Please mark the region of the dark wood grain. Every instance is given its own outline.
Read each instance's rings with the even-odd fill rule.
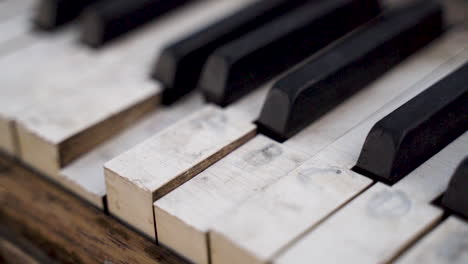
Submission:
[[[77,198],[32,172],[22,167],[16,162],[0,156],[0,225],[13,231],[25,238],[45,253],[49,257],[61,263],[72,263],[76,264],[89,263],[123,264],[144,263],[173,263],[180,264],[185,262],[165,248],[160,247],[126,227],[116,220]]]

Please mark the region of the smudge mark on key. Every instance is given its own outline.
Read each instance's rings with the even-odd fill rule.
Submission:
[[[410,211],[411,207],[411,201],[405,193],[400,191],[383,190],[373,195],[367,206],[368,212],[371,216],[378,218],[398,218],[405,215]]]
[[[324,174],[328,175],[333,174],[341,175],[344,172],[340,169],[342,168],[334,167],[326,168],[322,168],[310,167],[312,168],[307,168],[303,170],[299,171],[297,176],[300,182],[304,183],[305,184],[309,183],[313,176],[319,174],[323,175]]]
[[[270,143],[258,150],[248,153],[244,158],[245,161],[249,164],[253,166],[258,167],[263,166],[269,163],[274,159],[279,156],[283,153],[283,151],[280,147],[273,143]]]

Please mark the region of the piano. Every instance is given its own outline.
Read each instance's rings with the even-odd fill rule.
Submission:
[[[19,0],[0,0],[0,263],[145,263],[255,264],[336,263],[455,263],[468,264],[468,1],[464,0]]]

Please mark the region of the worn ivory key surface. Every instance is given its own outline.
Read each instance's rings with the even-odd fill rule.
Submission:
[[[11,155],[18,155],[17,138],[14,119],[23,109],[44,97],[51,96],[52,87],[41,90],[42,86],[30,85],[25,81],[23,86],[19,84],[19,80],[27,79],[31,83],[38,84],[43,78],[42,71],[38,70],[44,63],[44,54],[50,54],[49,57],[61,56],[66,57],[67,46],[71,46],[74,39],[74,34],[73,29],[56,35],[50,35],[47,37],[41,34],[27,34],[28,41],[35,42],[28,47],[9,52],[5,54],[0,54],[0,68],[3,74],[0,79],[0,84],[2,96],[0,98],[0,149],[5,152]],[[21,40],[14,40],[15,47],[22,46],[17,44]],[[0,49],[5,46],[3,44]]]
[[[107,142],[74,161],[61,170],[60,175],[57,179],[71,190],[99,207],[103,208],[103,198],[106,194],[103,168],[103,164],[113,158],[165,128],[174,123],[178,120],[201,108],[203,104],[201,97],[198,95],[193,95],[188,98],[170,108],[164,108],[158,109],[152,112],[143,120],[126,130],[121,134],[111,139]],[[193,22],[201,26],[221,17],[245,4],[241,1],[234,4],[226,1],[220,5],[211,7],[215,10],[204,17],[203,21]],[[153,42],[152,48],[156,48]],[[195,13],[194,20],[197,17]]]
[[[288,173],[306,160],[308,156],[303,153],[285,148],[270,139],[259,135],[172,192],[155,202],[155,214],[158,240],[196,263],[208,263],[207,234],[210,225],[227,210]]]
[[[37,85],[46,90],[57,87],[51,95],[25,109],[16,115],[20,150],[23,161],[47,174],[56,176],[59,169],[96,145],[132,123],[139,117],[153,109],[158,101],[160,90],[159,85],[147,79],[147,70],[153,61],[155,51],[159,52],[162,47],[179,36],[196,29],[221,13],[220,11],[235,4],[228,1],[202,1],[186,6],[142,29],[139,33],[96,53],[81,47],[64,60],[54,61],[53,67],[47,67],[47,72],[60,71],[59,77],[44,73]],[[25,81],[20,84],[32,86],[31,82]]]
[[[145,141],[109,162],[105,164],[108,208],[110,212],[132,225],[148,236],[155,238],[152,204],[156,200],[172,190],[227,154],[252,137],[255,132],[255,126],[239,114],[232,112],[228,113],[213,105],[209,105]]]
[[[104,207],[103,199],[106,194],[105,180],[103,168],[103,164],[108,161],[169,126],[181,119],[200,109],[205,104],[199,94],[195,94],[168,108],[162,107],[152,112],[142,120],[127,129],[119,135],[116,136],[74,161],[61,170],[58,180],[75,193],[89,201],[100,208]]]
[[[340,263],[348,261],[359,263],[385,263],[390,261],[404,249],[433,226],[442,217],[442,210],[432,206],[430,202],[437,198],[446,187],[451,175],[458,164],[464,157],[468,140],[468,133],[465,133],[445,148],[412,172],[391,188],[379,182],[299,240],[276,259],[273,263],[308,263],[318,261],[322,263]]]
[[[313,227],[369,185],[372,181],[351,171],[351,166],[334,166],[333,156],[319,154],[271,186],[224,215],[212,228],[210,235],[210,244],[213,263],[266,263],[300,235]],[[332,111],[317,122],[309,126],[305,131],[285,142],[285,146],[299,148],[310,153],[316,152],[350,129],[361,121],[361,119],[375,111],[403,91],[410,88],[441,65],[460,53],[462,42],[455,42],[461,35],[452,34],[440,40],[395,69],[356,96]],[[419,90],[428,86],[423,85]],[[413,96],[409,95],[406,100]]]
[[[149,237],[156,238],[153,211],[153,202],[211,165],[255,135],[256,128],[252,123],[258,115],[261,109],[261,103],[265,97],[271,84],[267,84],[262,88],[229,106],[225,110],[211,104],[183,120],[182,120],[109,162],[105,166],[108,208],[110,212],[138,229]]]
[[[196,204],[194,198],[187,195],[187,192],[193,193],[196,192],[209,194],[214,187],[208,184],[204,185],[196,180],[203,176],[199,175],[183,185],[173,192],[155,202],[155,213],[158,238],[160,242],[174,249],[181,254],[194,261],[206,261],[207,250],[206,242],[206,232],[212,227],[215,222],[212,215],[208,214],[203,218],[196,212],[188,210],[183,211],[181,208],[186,208],[184,204],[189,200],[197,208],[208,208],[215,216],[217,211],[226,212],[240,205],[225,207],[225,204],[219,204],[210,199],[201,200]],[[302,150],[312,155],[335,139],[327,137],[325,133],[321,138],[319,133],[311,133],[313,136],[308,137],[310,142],[302,138],[303,145]],[[418,72],[421,78],[430,72],[449,58],[457,53],[450,53],[453,48],[458,46],[458,51],[462,50],[460,44],[449,47],[439,48],[436,56],[434,53],[434,63],[429,67],[423,67],[427,71]],[[336,204],[334,208],[357,193],[368,185],[370,181],[362,180],[356,180],[354,186],[349,188],[349,190],[355,190],[353,194],[343,192],[341,201]],[[178,237],[183,237],[180,230],[187,230],[195,233],[197,237],[202,238],[197,244],[190,240],[176,239]],[[328,126],[336,126],[334,121],[327,124],[322,122],[321,127],[316,127],[310,130],[320,132],[321,129],[327,132]],[[350,121],[346,125],[346,118],[341,117],[337,120],[343,120],[342,128],[336,130],[344,133],[352,126]],[[242,195],[247,197],[255,194],[247,188]],[[409,85],[416,82],[419,79],[413,79],[408,76]],[[193,226],[193,219],[198,219],[197,221],[204,225]],[[421,63],[414,63],[412,67],[420,70]],[[218,177],[218,181],[223,182],[223,175],[216,175],[210,177]],[[231,260],[235,262],[240,259],[227,258],[222,260],[224,262]],[[331,136],[339,137],[340,133],[334,132]],[[390,78],[389,83],[402,76]],[[174,200],[179,202],[177,203],[171,202],[165,203],[166,200]],[[219,222],[225,221],[225,217],[219,217]],[[255,178],[256,172],[249,172]],[[352,178],[353,173],[345,174]],[[230,197],[226,192],[223,196]],[[220,189],[219,195],[224,194]],[[241,261],[248,261],[247,257]],[[379,109],[377,104],[374,109]],[[353,119],[347,114],[347,118]],[[306,146],[310,145],[310,151]],[[226,159],[235,153],[231,153]],[[222,159],[219,163],[224,164]],[[245,147],[241,146],[239,151]],[[208,167],[207,172],[212,169]],[[361,112],[365,113],[364,108]]]
[[[464,220],[451,216],[443,222],[423,238],[419,241],[398,259],[395,263],[400,264],[411,264],[415,263],[436,264],[464,264],[468,263],[468,251],[467,247],[468,243],[468,223]]]

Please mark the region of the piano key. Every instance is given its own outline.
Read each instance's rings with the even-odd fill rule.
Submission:
[[[156,109],[134,125],[125,130],[121,134],[116,136],[92,150],[68,165],[61,170],[59,179],[63,185],[99,208],[104,209],[104,198],[106,194],[105,178],[103,171],[103,164],[123,153],[127,150],[171,125],[203,107],[204,103],[200,94],[194,94],[177,103],[168,108],[164,108]]]
[[[442,216],[442,211],[423,202],[411,199],[406,193],[394,191],[389,187],[381,183],[377,184],[335,214],[311,232],[306,235],[284,253],[279,256],[273,263],[308,263],[318,260],[322,263],[339,263],[343,261],[357,263],[383,263],[391,260],[397,252],[407,245],[421,233],[425,232],[433,226]]]
[[[83,27],[81,37],[82,41],[90,46],[97,47],[101,46],[107,42],[126,33],[143,24],[178,7],[193,0],[174,0],[170,1],[156,0],[104,0],[88,7],[82,14],[82,21]]]
[[[61,170],[59,180],[62,184],[86,200],[98,207],[103,208],[103,199],[106,193],[104,176],[102,172],[102,165],[106,162],[116,157],[145,139],[157,133],[173,124],[184,116],[201,109],[203,105],[201,95],[197,94],[192,94],[188,98],[166,109],[162,107],[154,111],[147,117],[130,128],[121,135],[111,139],[107,142],[79,158]],[[245,98],[226,108],[226,112],[234,111],[246,116],[256,117],[259,114],[261,105],[257,103],[261,101],[266,97],[268,85],[258,90]]]
[[[443,197],[442,203],[444,207],[448,208],[453,211],[463,216],[468,217],[468,195],[466,190],[468,190],[468,158],[464,158],[466,159],[459,165],[457,169],[453,175],[449,185]]]
[[[1,31],[0,40],[0,57],[9,53],[13,51],[21,49],[26,44],[32,44],[33,41],[28,35],[30,27],[29,27],[27,18],[27,14],[21,14],[5,21],[0,23],[0,33]],[[24,39],[30,40],[23,44]]]
[[[200,183],[201,174],[194,177],[194,178],[159,200],[155,201],[155,214],[158,238],[159,242],[176,250],[177,252],[194,261],[201,259],[206,255],[206,240],[200,240],[202,238],[206,238],[206,234],[216,221],[214,216],[218,216],[230,211],[233,211],[241,205],[240,203],[223,207],[223,204],[218,205],[209,198],[203,198],[204,193],[208,196],[212,194],[212,190],[218,190],[217,185],[209,184],[204,185]],[[441,41],[439,48],[432,50],[432,53],[421,54],[420,58],[427,58],[424,62],[428,63],[431,67],[425,66],[425,63],[418,62],[412,65],[413,69],[425,68],[427,74],[432,73],[433,69],[447,61],[452,57],[462,58],[466,61],[468,58],[468,50],[464,56],[459,56],[465,46],[466,49],[466,40],[467,34],[464,32],[457,34],[449,35],[446,39]],[[224,179],[225,176],[211,173],[212,177],[216,177],[216,181],[225,184],[228,182],[233,185],[245,186],[249,184],[244,179],[240,183],[232,179]],[[451,70],[462,63],[458,61],[445,66],[439,75]],[[223,192],[221,188],[217,195],[225,200],[231,199],[231,193]],[[236,195],[249,197],[258,192],[247,189],[242,193]],[[177,237],[198,237],[198,243],[194,243],[190,239],[178,240]],[[197,202],[197,206],[192,206],[196,211],[192,211],[184,205],[188,202],[193,205]],[[198,203],[193,196],[188,197],[186,193],[195,194],[202,200]],[[199,208],[206,208],[207,213],[203,215],[200,214]],[[330,143],[334,141],[324,137],[317,140],[318,143],[322,139]],[[250,178],[256,179],[256,174],[253,172],[249,172]],[[232,153],[216,164],[218,164],[230,157]],[[218,217],[218,221],[226,221],[224,217]],[[406,99],[408,100],[415,95],[410,93]],[[257,190],[264,190],[265,186],[257,187]],[[349,171],[355,163],[345,168]],[[160,204],[164,204],[167,199],[169,200],[162,209]],[[395,76],[393,80],[398,80],[400,76]],[[436,79],[438,75],[436,73],[432,78]],[[246,146],[241,146],[237,151],[241,150]],[[409,81],[417,81],[407,77]],[[211,167],[204,172],[210,172]],[[314,155],[313,151],[307,154]],[[393,82],[391,78],[387,83]],[[239,259],[233,258],[232,262]],[[359,186],[359,182],[356,182],[356,186]],[[204,242],[204,246],[198,245]],[[419,88],[419,92],[424,88]],[[197,219],[196,224],[193,219]],[[249,232],[254,232],[250,228]],[[210,179],[209,175],[205,178]],[[442,61],[439,57],[443,57]],[[423,73],[420,78],[425,75]],[[308,139],[312,139],[311,135]]]
[[[312,57],[306,65],[277,82],[270,92],[258,121],[260,127],[265,133],[281,140],[285,140],[290,137],[377,78],[439,35],[442,30],[442,11],[437,1],[425,1],[421,0],[387,12],[360,28],[317,56]]]
[[[439,197],[447,189],[451,176],[466,154],[466,147],[468,143],[468,134],[466,132],[459,137],[416,169],[409,174],[403,179],[394,185],[393,184],[393,189],[401,191],[410,194],[413,198],[430,203]]]
[[[428,264],[459,264],[468,263],[468,251],[465,249],[468,242],[468,224],[464,221],[455,217],[449,217],[420,241],[419,241],[399,258],[394,262],[397,264],[423,263]]]
[[[237,204],[265,186],[277,180],[299,165],[307,159],[308,155],[284,147],[274,141],[260,135],[254,138],[192,179],[154,203],[157,235],[160,243],[173,249],[186,258],[196,263],[209,263],[207,233],[211,223],[226,211],[232,209]]]
[[[152,203],[212,164],[251,138],[255,132],[255,126],[247,121],[240,115],[232,113],[224,113],[222,109],[209,105],[157,134],[105,164],[108,208],[110,213],[120,218],[151,238],[155,239],[154,222]]]
[[[12,18],[23,14],[30,13],[34,8],[35,0],[7,0],[0,2],[0,24]]]
[[[36,14],[34,18],[34,23],[43,29],[54,29],[71,21],[77,17],[83,10],[85,8],[90,5],[99,1],[100,0],[39,0],[38,6]]]
[[[154,109],[159,99],[160,87],[158,83],[151,82],[147,77],[147,71],[156,47],[157,52],[170,41],[217,19],[239,3],[224,1],[214,3],[210,1],[199,1],[180,9],[144,29],[132,38],[127,38],[98,52],[73,45],[67,56],[54,58],[42,70],[46,72],[60,72],[59,77],[38,71],[28,72],[30,78],[21,80],[13,79],[11,84],[22,86],[22,90],[31,93],[30,87],[47,96],[14,115],[17,124],[22,160],[26,163],[47,175],[56,178],[59,169],[104,140],[109,138],[142,115]],[[17,69],[6,69],[18,74]],[[120,116],[121,122],[112,122]],[[40,148],[34,147],[36,142],[40,144]],[[75,146],[70,149],[70,143]],[[50,95],[47,91],[53,91]]]
[[[326,161],[313,158],[277,181],[230,210],[217,219],[210,227],[209,240],[212,263],[268,263],[285,247],[309,229],[315,226],[321,221],[361,192],[373,182],[369,178],[362,177],[351,170],[346,170],[336,167]]]
[[[378,183],[348,204],[283,252],[273,263],[309,263],[319,259],[321,263],[339,263],[345,261],[352,261],[358,263],[385,263],[391,260],[422,234],[428,231],[442,216],[442,211],[429,204],[442,193],[449,180],[448,172],[455,169],[455,164],[462,159],[468,140],[468,133],[465,133],[411,173],[403,180],[391,187]],[[328,157],[343,156],[334,161],[338,164],[352,161],[351,156],[357,156],[356,149],[348,147],[357,143],[352,143],[347,147],[342,144],[337,145],[333,150],[319,153]],[[370,129],[369,124],[374,120],[371,118],[338,141],[353,140],[358,142],[363,141],[363,130]]]
[[[436,153],[468,129],[468,107],[466,103],[468,99],[468,89],[465,82],[468,75],[468,63],[463,66],[378,122],[372,129],[367,137],[357,164],[358,169],[364,174],[371,175],[385,182],[395,183]],[[382,155],[382,149],[388,150]]]
[[[19,156],[19,152],[17,144],[17,138],[15,124],[15,119],[23,108],[31,105],[37,100],[48,94],[46,90],[30,84],[38,83],[36,77],[40,80],[38,72],[38,65],[43,65],[44,59],[44,54],[49,54],[50,58],[54,55],[61,56],[65,56],[67,50],[65,47],[71,44],[74,40],[73,29],[58,35],[51,35],[47,38],[39,34],[34,34],[27,35],[23,38],[12,41],[16,49],[7,51],[0,58],[0,67],[4,73],[0,81],[2,89],[2,95],[0,98],[0,150],[14,156]],[[23,76],[29,76],[28,82],[23,85],[18,84],[18,80],[24,80]],[[35,72],[36,75],[30,74]]]
[[[463,50],[468,48],[468,31],[464,30],[454,30],[446,33],[429,45],[416,53],[353,96],[339,105],[292,137],[283,143],[287,145],[305,152],[315,153],[322,149],[329,143],[339,138],[343,131],[348,131],[358,124],[381,107],[395,98],[404,91],[414,86],[426,76],[431,74],[450,60],[456,56],[461,54]]]
[[[217,48],[240,37],[241,36],[304,2],[303,0],[296,0],[292,1],[284,0],[274,0],[272,1],[247,1],[249,4],[225,18],[212,24],[200,31],[189,35],[173,43],[164,49],[153,71],[153,77],[162,82],[165,88],[163,96],[163,103],[169,104],[196,88],[203,67],[209,55]]]
[[[35,43],[34,33],[30,32],[32,28],[30,24],[29,18],[33,12],[34,0],[17,0],[19,1],[9,0],[4,2],[0,8],[0,57],[4,55],[32,44]]]
[[[377,1],[372,0],[360,1],[349,0],[345,1],[312,1],[289,12],[265,25],[230,43],[219,48],[211,54],[207,61],[200,79],[199,86],[209,101],[223,106],[241,97],[247,93],[325,46],[376,15],[379,10]],[[351,12],[354,16],[348,16]]]
[[[163,157],[159,154],[171,149],[181,150],[180,140],[169,131],[186,131],[190,117],[180,121],[162,131],[146,141],[113,159],[105,165],[106,174],[107,198],[110,213],[120,218],[130,224],[142,233],[155,239],[153,208],[153,202],[164,195],[181,185],[199,172],[212,164],[255,135],[256,127],[252,124],[262,107],[258,102],[264,99],[272,83],[267,83],[256,91],[223,109],[209,104],[203,109],[193,114],[193,119],[200,115],[202,121],[206,118],[202,111],[213,111],[213,116],[220,116],[224,118],[210,118],[207,123],[211,124],[213,119],[215,125],[227,117],[231,117],[232,126],[222,125],[227,127],[221,131],[213,130],[211,126],[203,126],[203,130],[196,130],[196,132],[189,132],[194,128],[189,126],[187,134],[192,136],[187,138],[188,142],[183,143],[189,147],[177,154],[171,154]],[[161,139],[165,133],[174,140],[163,144],[165,150],[147,149],[144,144],[161,145]],[[154,193],[152,202],[148,204],[147,195],[127,201],[128,193],[138,193],[143,194]],[[238,132],[237,136],[240,140],[226,139],[217,133],[228,132],[237,128]],[[173,165],[178,162],[180,154],[190,157],[184,164]],[[117,189],[111,181],[132,183]],[[150,179],[142,183],[138,180],[142,177],[140,168],[144,168],[146,178]],[[172,181],[170,188],[166,188],[165,181]],[[161,164],[156,164],[153,160],[167,160]],[[133,204],[139,204],[142,206],[137,208]],[[208,139],[219,137],[216,141]],[[151,184],[156,181],[157,185]]]
[[[407,93],[406,101],[413,96],[405,90],[423,89],[427,87],[422,80],[426,76],[433,74],[438,67],[440,71],[451,70],[458,65],[442,66],[459,55],[463,48],[468,49],[465,41],[468,35],[453,31],[413,56],[362,92],[326,115],[299,134],[287,141],[282,145],[299,149],[312,155],[317,154],[287,175],[226,213],[210,226],[210,244],[212,263],[267,263],[302,234],[316,225],[370,185],[373,181],[352,171],[352,164],[345,166],[335,166],[334,161],[333,149],[337,147],[335,140],[350,130],[368,116],[393,99],[401,101],[397,94]],[[324,155],[319,151],[324,148],[330,154]]]

